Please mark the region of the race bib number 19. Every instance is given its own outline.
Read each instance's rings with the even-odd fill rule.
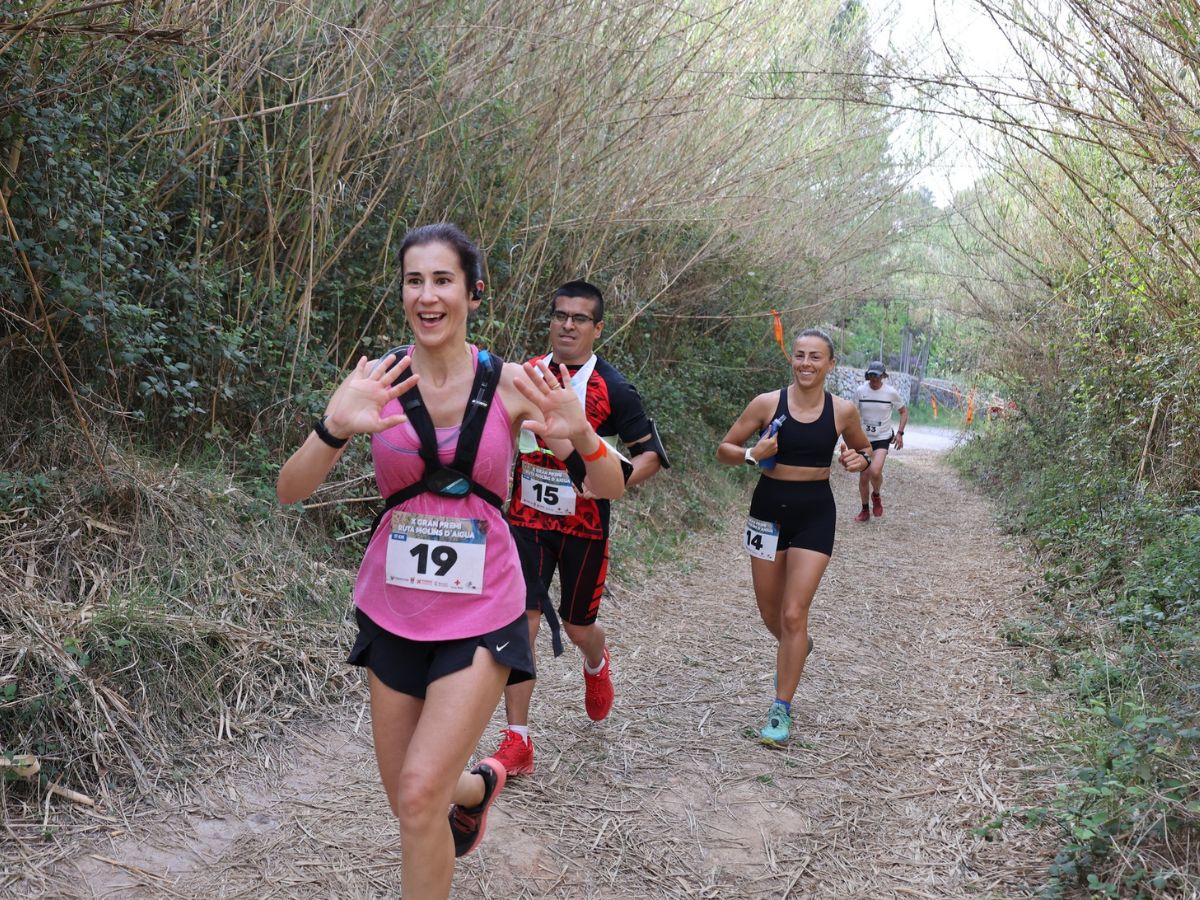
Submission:
[[[521,470],[521,503],[550,515],[567,516],[574,515],[576,508],[576,494],[567,471],[528,464],[523,464]]]
[[[744,548],[750,555],[772,562],[776,556],[779,533],[778,523],[769,522],[751,517],[747,517],[744,533]]]
[[[409,513],[396,510],[392,514],[386,559],[386,580],[387,584],[423,590],[457,593],[478,594],[482,592],[486,544],[486,523],[479,519],[448,517]]]

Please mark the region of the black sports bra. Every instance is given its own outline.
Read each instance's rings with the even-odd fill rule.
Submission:
[[[818,419],[810,423],[801,423],[792,418],[788,407],[787,388],[782,388],[775,418],[784,417],[784,422],[777,432],[778,440],[777,463],[786,465],[823,468],[830,466],[838,435],[836,426],[832,396],[827,390],[824,395],[824,406]]]

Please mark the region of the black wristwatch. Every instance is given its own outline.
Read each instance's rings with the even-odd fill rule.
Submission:
[[[313,430],[321,441],[332,448],[337,449],[343,448],[348,442],[350,438],[339,438],[332,434],[327,428],[325,424],[327,416],[322,416],[316,419],[313,425]]]

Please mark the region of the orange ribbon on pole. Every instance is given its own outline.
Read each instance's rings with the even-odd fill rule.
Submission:
[[[935,420],[938,416],[938,406],[936,396],[931,393],[930,397],[932,409],[932,415]]]
[[[777,310],[772,309],[771,313],[774,323],[774,332],[775,338],[781,349],[785,357],[790,357],[784,342],[783,330],[783,326],[780,314]]]

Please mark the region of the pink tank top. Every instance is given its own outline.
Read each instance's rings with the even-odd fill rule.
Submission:
[[[357,607],[385,630],[409,639],[425,641],[449,640],[483,635],[515,621],[525,611],[525,586],[515,544],[502,512],[474,493],[462,498],[451,498],[424,491],[394,508],[408,512],[483,520],[486,530],[483,590],[479,595],[425,590],[386,584],[386,557],[392,519],[389,512],[371,537],[356,579],[354,598]],[[425,467],[419,456],[419,440],[412,425],[406,422],[372,436],[372,452],[378,488],[384,498],[421,478]],[[473,479],[501,497],[507,497],[513,464],[514,440],[508,412],[497,389],[489,409],[472,474]],[[437,429],[439,459],[448,464],[454,457],[460,426]],[[393,400],[381,411],[384,416],[403,411],[398,401]]]

